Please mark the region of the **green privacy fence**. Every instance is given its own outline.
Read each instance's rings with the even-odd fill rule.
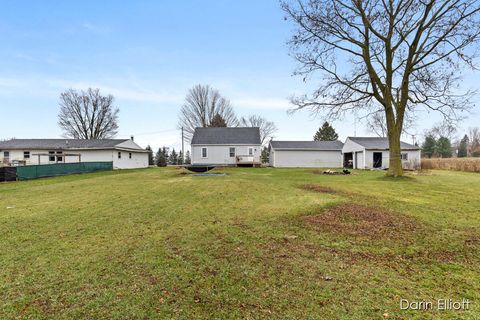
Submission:
[[[35,179],[43,177],[61,176],[66,175],[99,171],[113,170],[113,162],[83,162],[79,163],[66,163],[46,165],[37,165],[21,166],[17,167],[17,176],[18,180],[22,180]]]

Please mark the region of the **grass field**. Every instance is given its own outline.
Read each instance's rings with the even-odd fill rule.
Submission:
[[[385,319],[480,319],[480,174],[448,171],[434,171],[396,180],[385,178],[382,172],[356,171],[350,176],[326,176],[304,169],[229,169],[226,176],[194,177],[172,168],[109,172],[0,184],[0,319],[237,319]],[[471,300],[469,311],[400,311],[400,299],[436,301],[443,298]]]

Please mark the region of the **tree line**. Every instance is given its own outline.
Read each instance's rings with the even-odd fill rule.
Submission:
[[[191,158],[189,149],[186,151],[184,156],[181,150],[177,153],[174,148],[170,152],[167,147],[164,146],[158,149],[158,150],[155,154],[150,146],[147,146],[146,149],[148,152],[148,161],[150,166],[154,165],[160,167],[164,167],[168,165],[176,165],[191,164]]]
[[[426,133],[425,139],[422,145],[422,156],[428,158],[436,157],[449,158],[453,156],[456,156],[460,158],[465,157],[480,157],[480,128],[476,127],[470,128],[468,132],[457,142],[452,142],[452,138],[456,128],[450,125],[445,125],[443,126],[436,126]]]

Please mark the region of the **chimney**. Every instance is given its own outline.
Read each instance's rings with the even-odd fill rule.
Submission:
[[[131,135],[130,140],[133,141],[134,141],[134,137],[135,136]]]

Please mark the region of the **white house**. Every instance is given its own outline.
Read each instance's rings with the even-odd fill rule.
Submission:
[[[112,161],[115,169],[143,168],[148,167],[148,152],[139,146],[131,139],[23,139],[13,139],[5,141],[0,141],[0,163],[7,165],[31,165],[63,163]]]
[[[193,165],[215,165],[238,166],[253,166],[260,165],[261,145],[260,132],[258,127],[218,127],[200,128],[196,128],[191,143],[191,159]]]
[[[269,148],[269,165],[275,167],[317,167],[338,168],[342,168],[342,152],[343,142],[336,140],[338,141],[270,141]]]
[[[383,169],[387,169],[389,165],[389,145],[388,138],[376,137],[348,137],[342,149],[343,159],[343,163],[345,167],[349,167],[357,169],[370,169],[374,168]],[[403,142],[401,142],[401,154],[402,164],[404,168],[413,169],[420,167],[421,161],[421,152],[419,147],[414,145]]]

